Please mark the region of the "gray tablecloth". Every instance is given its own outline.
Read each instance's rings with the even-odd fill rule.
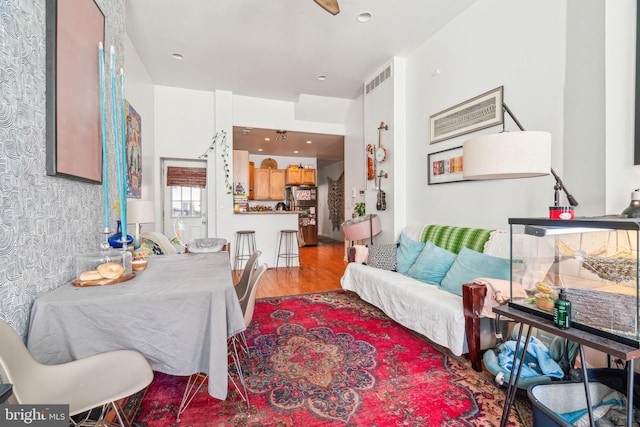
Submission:
[[[148,267],[133,279],[119,284],[93,287],[76,287],[69,283],[37,299],[32,307],[28,347],[35,359],[44,364],[57,364],[116,349],[135,349],[145,356],[154,370],[173,375],[189,375],[200,372],[209,374],[208,394],[219,399],[225,399],[227,394],[227,338],[245,329],[242,313],[233,287],[228,252],[154,256],[149,259]]]

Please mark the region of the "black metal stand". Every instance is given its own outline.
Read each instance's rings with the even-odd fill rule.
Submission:
[[[595,426],[592,413],[592,409],[586,364],[584,356],[583,345],[590,347],[628,362],[627,383],[627,426],[632,427],[633,421],[634,360],[640,356],[640,349],[612,340],[595,335],[589,332],[574,328],[566,329],[558,329],[550,320],[507,306],[499,306],[492,309],[496,314],[521,323],[514,355],[519,355],[520,342],[524,324],[530,325],[523,348],[522,354],[525,354],[531,333],[532,327],[549,332],[566,339],[576,342],[579,346],[586,400],[591,426]],[[516,365],[514,361],[511,371],[500,426],[503,427],[507,425],[509,414],[515,400],[517,384],[522,368],[522,363],[518,364],[518,368],[516,372]]]

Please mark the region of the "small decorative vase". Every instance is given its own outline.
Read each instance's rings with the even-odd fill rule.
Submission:
[[[117,229],[116,233],[115,233],[108,238],[109,245],[113,248],[122,248],[122,244],[121,239],[122,233],[121,222],[119,219],[117,222]],[[127,245],[129,245],[133,242],[133,238],[132,236],[127,234]]]

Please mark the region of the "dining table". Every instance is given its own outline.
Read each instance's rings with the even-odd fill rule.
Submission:
[[[198,373],[209,374],[208,391],[212,397],[223,400],[227,397],[228,352],[226,340],[245,329],[244,319],[234,288],[228,252],[213,252],[197,254],[156,255],[149,257],[147,269],[135,273],[135,277],[127,281],[109,285],[80,287],[69,282],[36,299],[32,307],[27,343],[29,351],[36,360],[44,364],[59,364],[113,350],[132,349],[144,355],[154,371],[179,376],[186,376]]]

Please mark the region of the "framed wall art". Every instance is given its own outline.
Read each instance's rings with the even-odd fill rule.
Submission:
[[[463,181],[463,146],[428,154],[428,185],[462,181]]]
[[[432,144],[461,135],[503,123],[503,111],[502,107],[503,99],[503,85],[492,90],[433,115],[430,118],[430,143]]]
[[[141,199],[142,178],[141,135],[141,117],[129,103],[125,99],[126,135],[126,144],[127,182],[128,186],[127,191],[127,197]]]
[[[94,0],[46,0],[46,174],[52,176],[62,176],[97,183],[102,183],[102,153],[99,66],[99,43],[104,42],[105,30],[105,17]]]

